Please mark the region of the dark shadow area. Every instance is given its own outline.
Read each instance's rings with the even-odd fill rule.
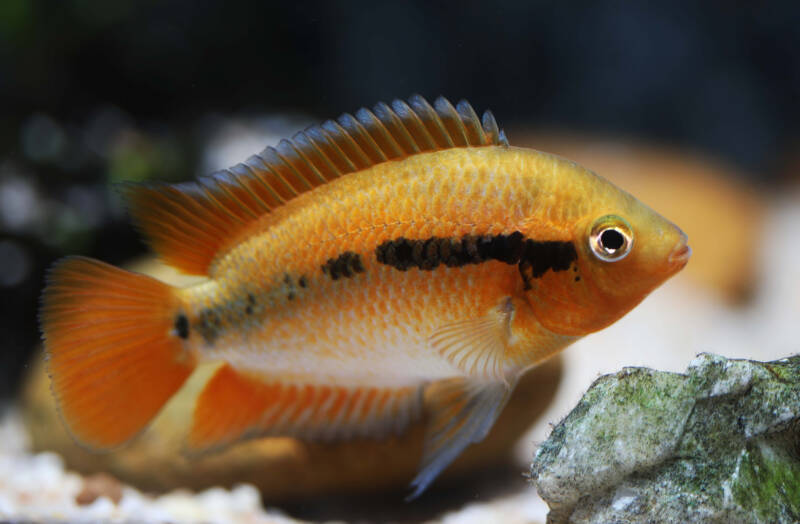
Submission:
[[[456,479],[435,482],[420,498],[406,502],[405,498],[409,492],[380,492],[358,496],[334,496],[313,498],[279,506],[294,518],[312,521],[341,521],[353,523],[378,523],[382,522],[403,523],[410,523],[436,520],[445,513],[457,510],[471,503],[487,502],[500,496],[509,495],[530,488],[524,476],[522,467],[509,464],[504,464]],[[265,505],[270,506],[269,501],[265,501]]]

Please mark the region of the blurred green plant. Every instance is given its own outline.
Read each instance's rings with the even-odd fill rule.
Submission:
[[[112,146],[108,163],[107,178],[110,183],[126,182],[139,182],[151,180],[173,181],[187,178],[187,165],[185,157],[178,142],[170,138],[158,138],[131,131],[122,134],[117,142]]]
[[[29,32],[33,19],[30,0],[4,0],[0,2],[0,36],[5,35],[7,40],[16,40],[22,37]]]

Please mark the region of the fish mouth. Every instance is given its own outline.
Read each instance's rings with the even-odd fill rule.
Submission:
[[[685,242],[680,242],[668,256],[668,263],[677,270],[682,269],[687,264],[692,252],[690,246]]]

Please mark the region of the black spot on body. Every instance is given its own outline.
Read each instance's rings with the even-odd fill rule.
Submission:
[[[189,324],[188,319],[184,313],[179,313],[175,320],[174,328],[176,333],[179,337],[183,339],[187,339],[189,335]]]
[[[445,241],[449,241],[449,256],[443,261],[447,267],[461,267],[472,262],[469,252],[469,244],[472,242],[471,237],[465,237],[461,239],[444,239]]]
[[[413,243],[411,247],[412,249],[412,255],[413,265],[416,267],[423,268],[426,264],[425,257],[425,253],[426,241],[419,241]]]
[[[252,293],[247,293],[246,305],[245,306],[244,311],[246,315],[251,315],[255,312],[255,307],[257,304],[256,296]]]
[[[489,237],[491,240],[485,243],[486,257],[512,265],[518,263],[523,253],[524,245],[524,236],[519,232],[515,232],[510,235],[500,235]]]
[[[298,283],[301,288],[306,288],[308,283],[306,277],[303,275],[298,279]]]
[[[365,271],[360,255],[354,252],[346,251],[337,257],[329,259],[321,268],[323,273],[327,275],[333,280],[337,280],[342,277],[349,278],[357,274]],[[305,287],[302,283],[300,287]]]
[[[296,288],[294,283],[292,279],[288,273],[284,275],[283,282],[285,286],[286,291],[288,300],[293,300],[296,296]]]
[[[221,318],[219,314],[216,310],[212,309],[204,309],[200,314],[200,321],[202,325],[214,328],[221,326]]]
[[[438,265],[440,258],[439,240],[435,238],[431,238],[426,241],[422,250],[422,255],[423,261],[419,269],[428,270],[432,270]]]
[[[431,237],[426,239],[412,240],[401,237],[381,243],[375,250],[376,261],[402,271],[414,268],[431,271],[441,265],[449,267],[461,267],[493,260],[512,265],[518,264],[526,289],[530,289],[530,280],[541,277],[547,270],[558,271],[567,270],[577,258],[577,252],[571,242],[554,241],[537,241],[525,238],[519,231],[506,235],[489,235],[481,236],[469,235],[459,238],[447,238]]]
[[[350,259],[350,263],[352,268],[355,273],[361,273],[365,271],[360,255],[356,254],[353,254]]]
[[[413,243],[402,237],[394,241],[384,243],[376,249],[376,256],[379,262],[392,266],[402,271],[407,270],[414,265],[413,258]]]
[[[413,246],[411,241],[401,238],[395,246],[394,250],[396,259],[400,262],[401,267],[397,269],[405,270],[409,269],[412,265]]]
[[[321,266],[321,271],[322,269],[323,274],[327,275],[333,280],[338,280],[339,276],[338,272],[333,271],[334,266],[332,260],[334,259],[329,259],[326,263]]]
[[[222,319],[220,314],[217,310],[208,308],[201,311],[198,317],[197,329],[208,345],[213,344],[218,337],[222,326]]]

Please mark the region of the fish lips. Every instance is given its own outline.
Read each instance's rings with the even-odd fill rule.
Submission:
[[[688,262],[692,253],[692,248],[687,244],[688,240],[684,234],[681,242],[678,243],[668,256],[667,260],[670,267],[673,271],[680,271]]]

